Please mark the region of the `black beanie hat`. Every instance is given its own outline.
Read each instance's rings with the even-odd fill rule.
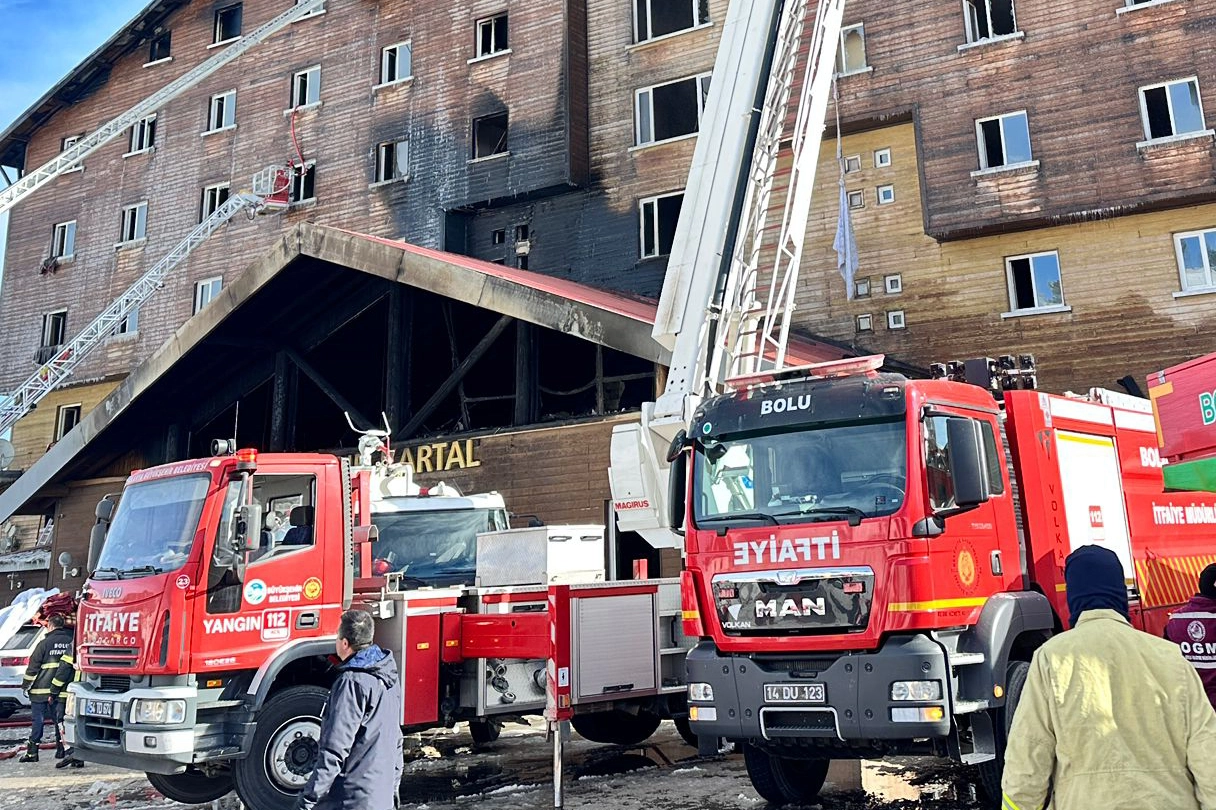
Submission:
[[[1065,576],[1068,606],[1070,614],[1070,626],[1075,626],[1081,614],[1086,610],[1099,609],[1112,609],[1129,619],[1129,605],[1122,564],[1114,552],[1098,546],[1085,545],[1071,553],[1065,561]]]
[[[1211,564],[1204,569],[1200,574],[1198,591],[1199,595],[1216,600],[1216,564]]]

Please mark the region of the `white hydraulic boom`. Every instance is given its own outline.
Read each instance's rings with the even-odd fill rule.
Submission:
[[[784,366],[789,327],[844,11],[844,0],[818,1],[792,136],[793,167],[773,266],[761,266],[761,248],[802,45],[807,33],[809,0],[755,0],[730,4],[713,72],[705,117],[695,151],[652,336],[673,353],[665,390],[655,403],[644,404],[640,423],[617,426],[612,436],[610,478],[619,527],[638,532],[654,547],[679,547],[682,539],[672,531],[667,513],[667,448],[680,429],[686,428],[702,397],[727,391],[730,378]]]
[[[9,210],[35,191],[65,172],[74,168],[87,156],[103,146],[142,119],[154,113],[169,101],[197,84],[220,68],[243,54],[289,24],[320,8],[325,0],[302,0],[297,4],[280,14],[197,66],[98,129],[82,138],[78,142],[38,169],[31,171],[0,193],[0,213]]]

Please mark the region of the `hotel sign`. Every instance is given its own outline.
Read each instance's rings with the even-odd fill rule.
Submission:
[[[483,464],[476,454],[479,448],[479,442],[475,440],[459,440],[448,442],[439,442],[405,448],[398,456],[396,460],[411,464],[417,474],[477,468]]]

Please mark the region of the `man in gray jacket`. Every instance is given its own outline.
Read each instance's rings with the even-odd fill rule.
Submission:
[[[403,767],[401,720],[403,693],[393,655],[373,644],[373,619],[366,611],[348,610],[341,617],[336,644],[337,655],[342,661],[324,713],[315,768],[297,802],[298,810],[391,810],[398,805],[398,793]]]

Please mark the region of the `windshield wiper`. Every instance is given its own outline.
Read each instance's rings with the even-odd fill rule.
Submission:
[[[96,579],[105,580],[120,579],[121,577],[119,570],[113,567],[109,567],[105,568],[100,568],[93,572],[92,577]],[[104,574],[106,576],[100,576]]]
[[[849,516],[849,522],[851,526],[855,526],[859,525],[862,519],[870,517],[868,513],[858,508],[851,506],[822,506],[818,507],[808,507],[800,509],[799,514],[804,515],[811,514],[834,515],[845,515]]]
[[[768,522],[775,527],[781,524],[774,515],[762,512],[738,512],[716,516],[697,519],[698,524],[712,523],[737,520],[760,520]]]
[[[147,576],[162,573],[163,569],[149,564],[144,566],[139,566],[129,569],[125,569],[117,572],[120,579],[127,575],[136,576]]]

